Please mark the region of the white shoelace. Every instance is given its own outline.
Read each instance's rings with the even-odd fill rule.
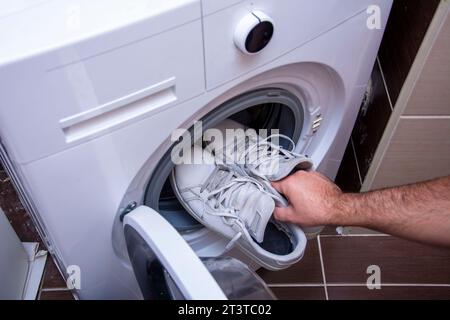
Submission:
[[[247,175],[243,175],[228,166],[217,165],[213,171],[203,184],[191,186],[180,190],[180,192],[190,191],[194,196],[190,198],[186,198],[185,201],[190,201],[196,199],[202,199],[203,203],[203,209],[200,218],[206,213],[206,206],[208,201],[213,200],[212,210],[209,210],[209,214],[222,217],[224,222],[231,226],[235,224],[242,230],[246,228],[244,222],[242,221],[235,208],[227,204],[232,203],[233,197],[237,196],[237,191],[246,184],[250,183],[255,186],[258,190],[276,199],[276,196],[265,190],[264,185],[254,178]],[[242,232],[238,232],[226,246],[227,250],[231,248],[238,239],[242,236]],[[203,196],[201,195],[206,189],[207,193]],[[196,189],[200,188],[198,193]]]
[[[235,209],[229,206],[225,205],[225,202],[230,202],[236,193],[235,192],[246,183],[251,183],[260,191],[272,197],[274,196],[266,191],[263,185],[255,179],[247,175],[243,175],[237,172],[230,167],[219,165],[217,165],[215,169],[205,181],[203,184],[191,186],[180,190],[182,192],[191,191],[195,196],[195,198],[202,198],[201,195],[206,189],[208,193],[205,195],[206,200],[210,200],[214,197],[214,204],[213,209],[218,211],[217,215],[233,218],[237,218]],[[198,193],[194,190],[200,187],[200,193]],[[187,198],[186,201],[192,200],[194,198]]]
[[[232,159],[227,154],[227,146],[215,151],[216,155],[222,154],[224,163],[228,166],[235,161],[241,166],[249,170],[253,174],[263,179],[267,178],[257,170],[268,162],[292,159],[301,156],[300,154],[294,152],[295,144],[293,140],[287,136],[282,134],[272,134],[266,138],[255,141],[248,136],[246,136],[244,140],[239,142],[233,146],[232,155],[231,153]],[[290,144],[291,148],[290,150],[284,148],[271,142],[272,138],[279,138],[287,140]],[[244,148],[244,150],[237,159],[234,159],[234,155],[238,152],[240,148]],[[247,144],[251,144],[248,147]]]

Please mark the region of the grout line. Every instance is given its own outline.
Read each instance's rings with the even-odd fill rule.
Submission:
[[[363,181],[360,170],[358,162],[358,159],[356,154],[356,150],[354,146],[353,137],[351,137],[350,140],[354,157],[354,161],[356,162],[356,168],[357,170],[360,183],[360,188],[362,187]]]
[[[450,288],[450,284],[425,284],[403,283],[382,283],[376,284],[378,283],[372,284],[371,282],[371,285],[376,286],[378,285],[382,287],[446,287]],[[328,284],[328,286],[333,287],[367,287],[367,283],[356,283],[352,284],[346,283],[331,283],[333,284]]]
[[[324,238],[343,237],[343,238],[348,237],[391,237],[390,235],[381,233],[375,233],[373,234],[346,234],[338,235],[340,234],[333,235],[329,234],[331,235],[324,234],[326,235],[319,235]]]
[[[59,287],[57,288],[43,288],[42,287],[41,292],[50,292],[67,291],[72,291],[66,287]]]
[[[294,287],[324,287],[324,284],[318,283],[292,283],[294,284],[289,283],[283,284],[285,283],[278,283],[280,284],[275,283],[273,284],[269,284],[268,287],[271,288],[275,288]]]
[[[425,284],[403,283],[384,283],[378,284],[370,284],[375,286],[378,285],[382,287],[437,287],[450,288],[450,284]],[[290,287],[294,288],[309,287],[321,287],[325,286],[322,284],[304,283],[306,284],[296,283],[286,283],[282,284],[270,284],[269,287],[278,288],[286,288]],[[330,287],[367,287],[367,283],[327,283],[327,288]]]
[[[381,63],[378,56],[377,56],[376,60],[379,67],[382,79],[387,96],[389,103],[389,107],[390,105],[391,113],[394,109],[394,108],[390,95],[385,78],[384,73],[382,68]]]
[[[318,235],[317,238],[318,247],[319,251],[319,255],[321,266],[322,275],[323,279],[323,284],[325,295],[326,300],[329,300],[327,286],[325,271],[322,252],[320,239],[320,235]]]
[[[400,118],[402,119],[421,120],[439,120],[441,119],[446,120],[450,119],[450,115],[401,115]]]

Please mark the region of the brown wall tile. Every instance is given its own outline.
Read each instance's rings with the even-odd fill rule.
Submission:
[[[352,135],[358,167],[363,181],[369,169],[376,151],[392,112],[380,69],[378,63],[376,63],[372,72],[371,78],[372,84],[372,93],[367,108],[361,108],[353,130]]]
[[[414,89],[406,107],[404,115],[450,115],[450,37],[450,15],[447,15],[446,19],[432,48],[426,59],[425,64],[415,84]]]
[[[376,189],[386,187],[395,186],[427,180],[448,175],[450,175],[450,119],[445,118],[429,119],[415,118],[411,119],[401,119],[394,133],[389,146],[374,178],[371,188]]]
[[[394,106],[396,102],[404,82],[407,76],[437,7],[440,1],[438,0],[395,0],[392,9],[380,49],[379,56],[391,98]]]
[[[357,165],[351,141],[349,141],[346,149],[337,175],[335,181],[338,186],[345,192],[357,192],[361,189],[361,184],[357,167]]]

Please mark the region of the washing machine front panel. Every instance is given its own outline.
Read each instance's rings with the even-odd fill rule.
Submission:
[[[319,1],[301,0],[284,0],[280,1],[262,0],[255,1],[243,1],[219,11],[204,17],[203,22],[204,27],[205,59],[207,83],[208,88],[213,88],[223,83],[233,79],[273,60],[307,43],[338,26],[358,14],[365,13],[368,19],[366,12],[369,5],[379,5],[383,11],[389,10],[390,2],[381,0],[374,1],[366,0],[323,0]],[[265,48],[256,54],[250,55],[242,52],[235,44],[236,32],[240,32],[237,28],[243,20],[250,19],[255,14],[254,20],[262,20],[259,16],[263,15],[273,23],[274,29],[272,38]],[[367,29],[366,21],[357,27]],[[216,63],[218,58],[222,63]],[[204,1],[208,3],[215,1]]]

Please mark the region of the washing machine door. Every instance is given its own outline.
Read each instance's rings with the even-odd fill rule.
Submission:
[[[226,296],[205,266],[195,253],[176,230],[158,213],[149,207],[141,206],[126,215],[124,219],[124,231],[129,256],[138,282],[145,299],[168,299],[173,298],[170,293],[174,293],[176,298],[195,299],[210,299],[225,300]]]
[[[204,258],[200,259],[179,233],[159,213],[147,206],[140,206],[124,216],[123,224],[128,253],[137,280],[143,295],[144,299],[182,299],[223,300],[228,298],[233,299],[274,299],[274,296],[263,281],[243,263],[235,259],[226,257],[216,258]]]

